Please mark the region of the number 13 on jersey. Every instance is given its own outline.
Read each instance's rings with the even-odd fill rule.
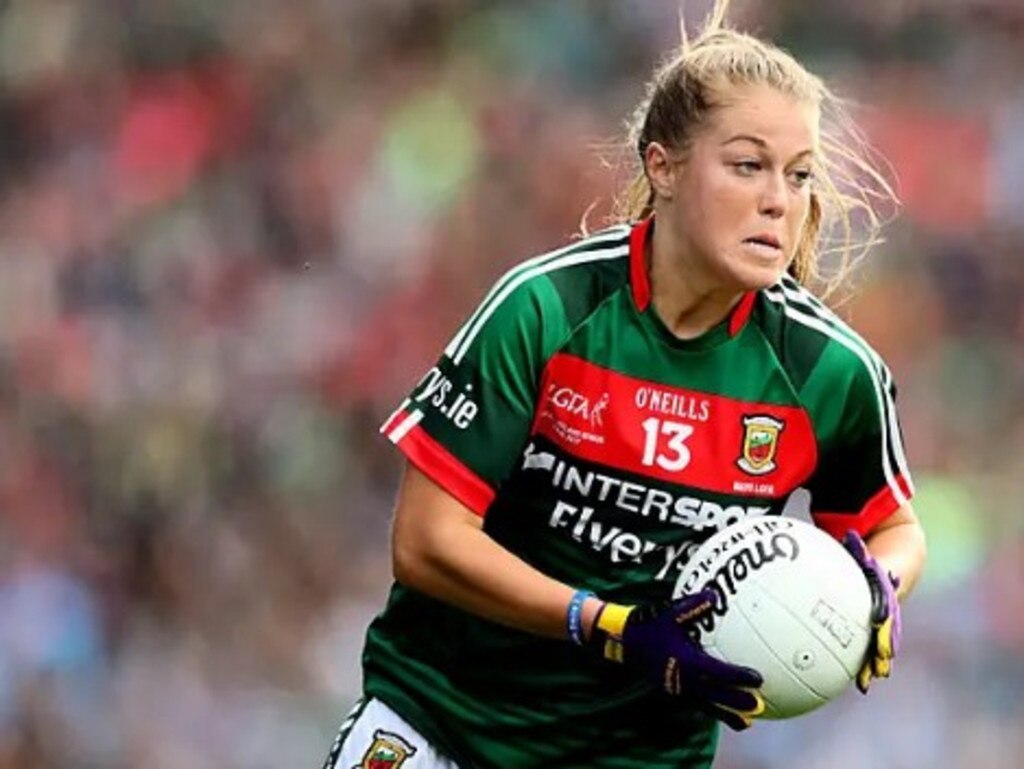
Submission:
[[[691,459],[690,449],[686,445],[686,441],[693,433],[695,429],[693,425],[651,417],[642,422],[645,436],[642,464],[646,466],[652,466],[656,464],[664,470],[677,473],[687,467]]]

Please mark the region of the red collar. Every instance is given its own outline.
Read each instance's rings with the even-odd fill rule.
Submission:
[[[639,312],[645,312],[651,300],[651,292],[645,255],[645,245],[653,229],[653,217],[649,217],[633,225],[630,235],[629,255],[630,269],[630,280],[634,302]]]
[[[645,256],[645,246],[653,230],[654,217],[651,216],[635,224],[630,232],[629,258],[630,264],[630,279],[634,303],[640,312],[644,312],[649,306],[651,299],[651,290]],[[756,292],[750,291],[745,293],[730,315],[728,327],[730,336],[735,336],[744,326],[751,314],[756,297]]]

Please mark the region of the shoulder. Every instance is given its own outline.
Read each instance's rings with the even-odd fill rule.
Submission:
[[[573,240],[558,248],[530,258],[512,267],[495,284],[494,290],[507,294],[521,288],[527,292],[547,290],[543,287],[546,281],[558,282],[562,278],[571,277],[576,287],[582,289],[590,282],[596,282],[610,275],[621,273],[628,259],[630,227],[626,225],[617,225]]]
[[[840,388],[836,393],[851,390],[883,392],[893,390],[892,375],[882,358],[864,338],[813,294],[790,277],[786,275],[781,281],[761,291],[766,333],[777,348],[784,363],[801,382],[813,379],[817,384]]]
[[[456,363],[479,341],[495,333],[505,334],[517,326],[527,333],[543,332],[545,337],[573,324],[581,310],[585,313],[628,275],[628,249],[630,228],[626,225],[618,225],[573,241],[561,247],[530,258],[515,265],[498,278],[445,350]]]
[[[595,289],[604,286],[612,289],[617,282],[626,280],[628,275],[629,225],[618,225],[571,242],[561,247],[530,258],[515,265],[497,279],[477,309],[481,321],[486,321],[493,313],[542,308],[553,302],[564,305],[574,305],[580,296],[592,295]]]

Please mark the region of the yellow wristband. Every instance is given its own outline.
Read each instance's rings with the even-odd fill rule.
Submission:
[[[610,603],[606,603],[602,609],[600,615],[596,624],[598,628],[614,638],[620,639],[622,635],[627,619],[634,607]]]

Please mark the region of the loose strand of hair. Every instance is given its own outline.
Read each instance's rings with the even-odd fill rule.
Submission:
[[[823,280],[822,298],[831,298],[843,286],[849,294],[849,284],[855,270],[873,248],[884,241],[880,231],[895,216],[899,206],[899,199],[894,187],[876,166],[882,164],[882,160],[850,117],[839,98],[828,92],[826,105],[831,109],[830,127],[821,138],[822,156],[819,165],[821,170],[816,180],[828,210],[828,224],[818,248],[817,256],[819,265],[838,255],[839,263]],[[837,238],[835,231],[837,224],[841,232]],[[859,224],[859,232],[855,230],[855,224]]]
[[[715,0],[714,5],[705,20],[701,32],[701,38],[712,35],[720,31],[728,29],[726,22],[726,17],[730,0]]]

